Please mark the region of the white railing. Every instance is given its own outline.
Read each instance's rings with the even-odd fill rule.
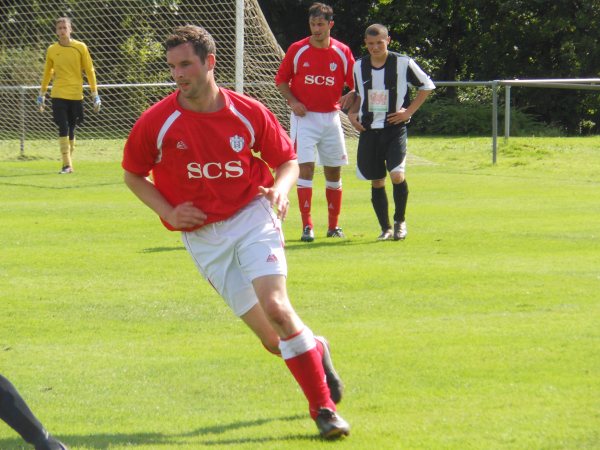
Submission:
[[[498,124],[498,88],[504,87],[505,93],[504,138],[507,142],[510,135],[510,111],[511,99],[511,87],[568,89],[587,90],[600,90],[600,78],[584,78],[582,79],[533,79],[523,80],[519,79],[509,80],[477,81],[435,81],[436,86],[443,87],[469,87],[482,86],[492,88],[492,162],[496,164],[497,156]],[[20,146],[21,154],[24,154],[24,145],[26,137],[26,129],[25,118],[27,109],[31,109],[35,95],[39,90],[39,86],[0,86],[0,91],[10,91],[19,93],[20,102],[14,105],[14,112],[20,111]],[[114,84],[98,85],[101,91],[106,88],[138,88],[151,87],[172,88],[174,83],[141,83],[139,84]],[[234,85],[223,86],[231,88],[237,87]],[[252,87],[249,83],[248,87]]]
[[[435,81],[436,86],[454,86],[458,87],[467,86],[489,86],[492,90],[492,161],[495,165],[497,159],[498,117],[498,88],[504,86],[505,92],[504,140],[508,141],[510,134],[510,101],[511,87],[546,88],[571,89],[586,90],[600,90],[600,78],[585,78],[581,79],[536,79],[522,80],[518,79],[510,80],[478,81]]]

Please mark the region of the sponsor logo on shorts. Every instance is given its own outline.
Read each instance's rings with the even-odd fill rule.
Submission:
[[[275,254],[270,254],[267,258],[266,262],[271,262],[269,263],[278,262],[278,260]]]

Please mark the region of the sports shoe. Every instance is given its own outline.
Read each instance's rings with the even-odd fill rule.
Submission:
[[[407,229],[405,221],[401,222],[395,222],[394,225],[394,229],[393,238],[395,241],[399,240],[403,240],[406,238],[407,234]]]
[[[35,450],[68,450],[67,446],[53,437],[49,436],[41,443],[34,444]]]
[[[65,167],[64,165],[59,173],[60,174],[68,174],[73,172],[73,170],[71,166],[66,165]]]
[[[327,237],[345,238],[345,236],[343,232],[341,227],[337,227],[333,229],[329,229],[327,232]]]
[[[314,234],[313,229],[309,226],[311,225],[308,225],[304,227],[303,232],[301,236],[301,241],[306,242],[310,242],[314,241]]]
[[[350,427],[346,421],[334,411],[328,408],[320,408],[315,421],[321,436],[325,439],[335,439],[349,435]]]
[[[341,401],[343,394],[344,387],[341,379],[335,369],[332,362],[329,343],[323,336],[315,336],[315,339],[321,343],[323,347],[322,363],[326,377],[326,381],[330,391],[330,398],[336,405]]]
[[[382,232],[378,238],[377,239],[377,240],[382,241],[389,240],[393,238],[393,233],[391,228],[389,228],[385,230],[382,230]]]

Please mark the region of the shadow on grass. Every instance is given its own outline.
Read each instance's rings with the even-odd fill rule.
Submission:
[[[318,439],[316,429],[314,434],[297,434],[278,437],[254,437],[230,439],[219,439],[214,435],[222,435],[230,431],[256,427],[273,422],[307,420],[307,416],[303,414],[234,422],[203,427],[184,433],[170,434],[149,432],[145,433],[117,434],[75,435],[55,435],[60,439],[72,450],[81,447],[102,450],[117,446],[125,446],[132,448],[151,445],[160,446],[172,445],[173,449],[180,445],[189,447],[190,443],[185,441],[191,438],[200,438],[198,445],[209,446],[228,446],[243,445],[251,443],[258,444],[272,442],[293,440],[310,441]],[[0,449],[25,449],[30,448],[20,439],[0,439]]]
[[[93,182],[94,178],[90,177],[79,178],[76,174],[59,175],[58,170],[54,172],[21,172],[10,174],[0,174],[0,186],[21,187],[49,190],[65,190],[82,189],[84,188],[123,185],[123,181],[107,182]],[[30,178],[33,177],[43,177],[48,180],[48,184],[33,183],[25,182],[15,182],[9,181],[9,179],[22,178]],[[58,179],[62,180],[58,183],[63,183],[63,180],[73,180],[78,184],[62,185],[53,184]]]
[[[328,239],[330,240],[317,241],[309,243],[303,242],[299,240],[286,241],[285,251],[304,250],[322,247],[331,247],[340,246],[344,247],[352,245],[367,245],[381,243],[374,239],[371,241],[363,241],[348,239]],[[145,248],[139,251],[139,253],[158,253],[174,251],[184,251],[186,247],[182,246],[156,247]]]
[[[29,177],[58,175],[58,171],[56,171],[56,173],[43,172],[29,173],[24,173],[22,172],[10,174],[2,174],[0,175],[0,179],[9,178],[16,178]]]
[[[49,190],[69,190],[89,188],[93,187],[94,188],[104,186],[115,186],[122,185],[122,182],[100,183],[94,183],[82,184],[66,186],[44,185],[40,185],[23,183],[10,183],[0,182],[0,186],[22,187]],[[0,178],[4,178],[1,175]]]
[[[343,239],[335,238],[315,238],[315,241],[311,242],[304,242],[299,239],[293,240],[286,240],[285,247],[285,251],[304,250],[308,250],[312,248],[331,247],[344,247],[360,245],[362,246],[380,243],[374,237],[372,241],[366,241],[362,240],[365,235],[356,235],[351,237]]]
[[[181,251],[185,250],[185,248],[182,244],[181,246],[164,247],[154,247],[142,249],[139,253],[157,253],[175,251]]]

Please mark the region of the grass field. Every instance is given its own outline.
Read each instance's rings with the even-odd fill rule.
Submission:
[[[29,142],[22,159],[14,142],[0,143],[0,373],[11,379],[49,430],[76,449],[599,449],[600,437],[600,138],[514,138],[500,145],[497,164],[492,166],[489,138],[414,138],[410,139],[408,238],[403,242],[375,242],[379,230],[370,203],[370,188],[355,178],[353,164],[344,173],[344,204],[341,224],[349,238],[339,241],[325,239],[326,217],[321,173],[315,179],[314,214],[317,238],[313,244],[300,243],[300,221],[293,192],[293,209],[286,223],[290,297],[301,316],[314,331],[330,338],[335,363],[348,388],[339,412],[353,425],[351,437],[337,443],[322,442],[307,415],[305,400],[282,362],[268,353],[199,276],[177,235],[163,229],[156,217],[124,187],[119,161],[122,142],[96,141],[81,142],[75,156],[76,173],[60,177],[57,145],[52,142]],[[12,430],[0,422],[0,450],[27,448]],[[357,142],[348,142],[352,160]]]

